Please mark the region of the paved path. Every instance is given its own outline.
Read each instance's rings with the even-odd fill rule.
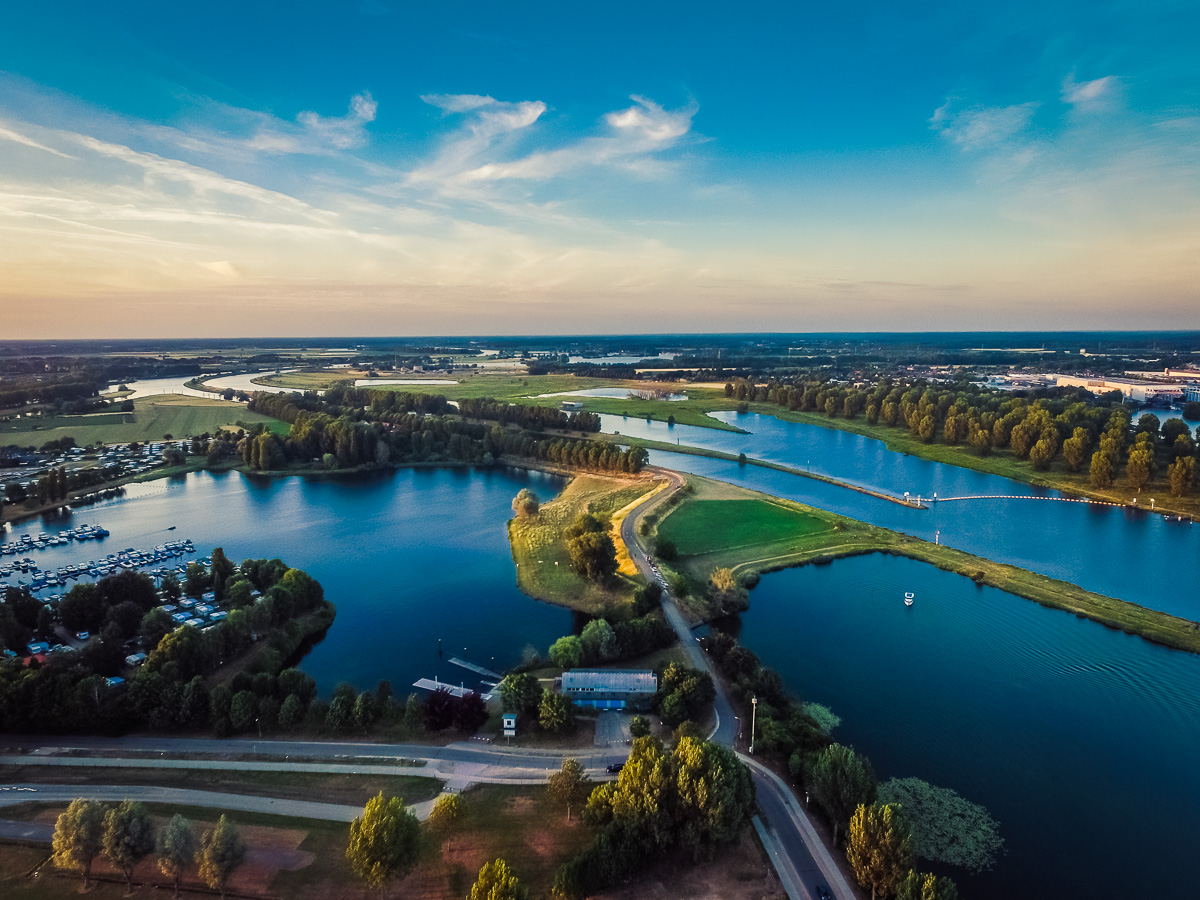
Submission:
[[[0,807],[36,802],[45,803],[67,803],[78,798],[117,802],[129,799],[177,805],[209,807],[233,811],[267,813],[290,817],[349,822],[362,813],[362,807],[298,800],[280,799],[222,792],[214,792],[156,786],[130,786],[20,784],[4,786],[6,790],[0,790]]]

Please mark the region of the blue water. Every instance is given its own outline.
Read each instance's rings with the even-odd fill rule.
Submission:
[[[201,557],[221,545],[230,559],[278,557],[318,578],[337,610],[336,622],[301,664],[326,694],[341,680],[366,689],[387,678],[401,697],[419,676],[472,684],[476,676],[437,657],[439,638],[447,657],[456,655],[499,672],[519,662],[528,644],[544,654],[552,641],[574,629],[571,612],[530,600],[517,589],[506,527],[512,498],[525,486],[545,497],[554,496],[565,483],[561,478],[516,470],[408,469],[384,474],[324,479],[250,477],[237,473],[198,473],[144,485],[141,497],[89,507],[64,520],[25,523],[6,536],[55,531],[84,522],[97,522],[111,531],[109,538],[29,553],[43,569],[95,559],[127,547],[146,548],[177,538],[192,538]]]
[[[1093,591],[1200,621],[1200,593],[1184,587],[1200,574],[1200,527],[1144,511],[1085,503],[1018,499],[939,502],[922,511],[838,486],[763,467],[666,451],[650,451],[651,464],[727,481],[825,509],[1081,585]],[[838,430],[782,421],[770,416],[729,413],[728,420],[753,432],[749,435],[614,416],[601,417],[604,429],[656,440],[668,440],[766,459],[810,470],[900,496],[905,490],[925,496],[1000,495],[1062,497],[1053,491],[888,450],[882,442]]]
[[[844,719],[834,738],[869,755],[881,778],[915,776],[950,788],[987,807],[1000,824],[1009,850],[992,872],[978,876],[948,870],[972,900],[1151,897],[1160,899],[1196,897],[1194,869],[1200,832],[1200,657],[1164,649],[1063,612],[1053,611],[913,560],[875,555],[766,574],[751,595],[751,610],[741,616],[740,638],[805,699],[827,704]],[[913,608],[902,605],[905,590],[917,594]]]

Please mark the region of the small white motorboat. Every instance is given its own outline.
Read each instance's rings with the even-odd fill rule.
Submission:
[[[913,592],[905,592],[904,597],[904,602],[906,606],[911,607],[914,602],[915,596]]]

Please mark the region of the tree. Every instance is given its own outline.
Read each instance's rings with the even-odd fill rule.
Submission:
[[[860,805],[873,803],[876,799],[877,783],[869,762],[866,758],[858,755],[853,749],[837,744],[832,744],[823,751],[813,767],[811,789],[814,796],[830,817],[833,825],[833,842],[836,847],[838,831],[847,826],[854,812]]]
[[[589,621],[581,633],[580,639],[584,652],[585,658],[594,661],[607,661],[615,658],[618,654],[616,634],[611,625],[603,618]]]
[[[584,658],[583,644],[578,636],[569,635],[560,638],[550,647],[549,654],[551,661],[557,666],[564,669],[569,669],[577,667],[581,664]]]
[[[524,487],[514,499],[512,503],[512,507],[518,518],[528,518],[538,515],[540,501],[536,494]]]
[[[143,804],[137,801],[127,800],[116,807],[111,808],[104,814],[102,834],[102,852],[112,865],[125,876],[128,894],[132,891],[132,875],[137,864],[154,850],[155,844],[152,821]]]
[[[573,569],[587,579],[602,583],[608,582],[615,574],[617,569],[616,548],[611,536],[606,532],[589,531],[567,540],[567,548]]]
[[[584,802],[591,790],[591,782],[578,760],[569,757],[564,759],[560,771],[552,774],[548,778],[547,789],[552,801],[566,807],[568,823],[570,822],[572,808]]]
[[[1193,456],[1178,458],[1173,464],[1168,467],[1168,478],[1172,495],[1178,497],[1190,496],[1194,488],[1196,460]]]
[[[174,897],[178,898],[180,884],[184,873],[192,862],[196,854],[196,840],[191,824],[181,815],[177,814],[158,832],[157,845],[158,864],[163,874],[172,879],[174,887]]]
[[[749,606],[748,595],[746,591],[738,582],[736,577],[731,569],[724,567],[718,567],[713,569],[708,582],[708,596],[714,612],[719,615],[729,614],[746,610]]]
[[[419,827],[416,817],[404,807],[403,802],[399,797],[388,798],[381,792],[366,804],[363,814],[351,823],[349,841],[346,854],[353,871],[371,887],[379,889],[382,897],[386,885],[393,879],[406,873],[415,865],[419,852]]]
[[[890,779],[878,788],[879,801],[900,806],[911,829],[914,855],[924,859],[963,867],[972,872],[980,872],[991,868],[1004,846],[997,824],[984,807],[966,800],[951,789],[931,785],[917,778]]]
[[[682,845],[691,849],[694,857],[698,859],[709,851],[713,845],[734,841],[754,814],[755,792],[750,771],[728,748],[693,737],[683,737],[677,743],[673,753],[678,799],[678,814],[681,820],[679,839]]]
[[[229,713],[231,725],[235,732],[242,732],[250,729],[257,721],[259,710],[259,698],[251,690],[243,690],[234,695],[232,699]]]
[[[574,704],[570,698],[562,694],[551,691],[545,691],[539,705],[539,724],[545,730],[561,734],[573,730],[575,726],[575,709]]]
[[[200,876],[208,886],[219,891],[224,899],[227,884],[234,871],[244,862],[247,849],[236,826],[222,813],[215,828],[206,831],[201,839],[197,860]]]
[[[529,892],[520,882],[503,859],[498,859],[490,863],[486,863],[480,870],[477,880],[471,889],[468,900],[528,900]]]
[[[889,896],[905,876],[911,865],[912,855],[912,839],[899,807],[893,804],[878,804],[860,805],[850,820],[848,835],[847,858],[859,884],[870,889],[872,899]]]
[[[650,723],[646,716],[638,714],[634,716],[630,721],[629,727],[631,738],[635,739],[646,736],[650,734]]]
[[[454,727],[461,731],[472,734],[485,724],[488,718],[487,706],[481,695],[475,691],[470,691],[459,698],[454,716]]]
[[[225,600],[225,589],[227,581],[235,573],[235,565],[225,556],[223,548],[217,547],[212,551],[210,568],[212,589],[218,602]]]
[[[295,727],[303,717],[304,709],[297,695],[293,693],[287,695],[280,709],[278,720],[281,727],[289,730]]]
[[[503,678],[499,686],[499,692],[503,712],[532,713],[537,711],[543,690],[537,679],[529,673],[511,673]]]
[[[959,896],[956,886],[953,881],[948,878],[914,871],[910,871],[896,887],[895,900],[958,900]]]
[[[52,841],[54,863],[61,868],[76,870],[82,876],[84,890],[88,887],[92,862],[103,848],[103,827],[105,812],[103,805],[94,801],[75,799],[56,820]]]
[[[467,814],[467,803],[460,794],[442,794],[437,800],[430,813],[427,823],[430,828],[446,839],[448,850],[450,838],[460,828]]]
[[[1114,468],[1111,457],[1103,450],[1097,450],[1092,457],[1089,474],[1091,486],[1099,488],[1108,488],[1112,486],[1114,479]]]

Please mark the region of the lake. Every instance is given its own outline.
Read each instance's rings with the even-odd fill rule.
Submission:
[[[1200,802],[1200,657],[1159,647],[1063,612],[1053,611],[916,561],[877,554],[767,574],[751,593],[751,608],[740,619],[740,639],[805,699],[826,704],[844,718],[833,737],[870,756],[880,778],[917,776],[986,806],[999,823],[1009,851],[992,872],[973,877],[949,871],[971,900],[1152,897],[1160,899],[1196,897],[1197,807]],[[904,591],[916,593],[914,607],[903,606]]]
[[[148,548],[176,538],[191,538],[201,557],[220,545],[231,559],[278,557],[316,577],[337,607],[337,620],[324,638],[301,663],[327,696],[339,680],[363,689],[388,678],[400,697],[419,676],[472,684],[476,676],[437,657],[438,640],[442,639],[446,657],[455,655],[500,672],[516,664],[528,644],[544,655],[551,642],[574,628],[572,612],[531,600],[517,589],[506,525],[514,496],[526,486],[546,498],[559,492],[565,480],[533,471],[420,468],[370,475],[322,479],[249,477],[238,473],[198,473],[129,487],[139,497],[97,504],[62,520],[23,523],[5,536],[56,530],[96,521],[111,531],[109,538],[29,553],[42,568],[92,560],[125,548]]]

